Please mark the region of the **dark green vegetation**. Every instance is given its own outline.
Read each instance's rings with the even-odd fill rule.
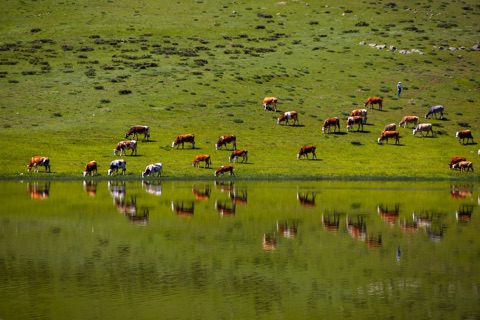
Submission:
[[[480,52],[472,49],[479,41],[479,4],[474,1],[329,1],[321,3],[260,1],[145,1],[141,2],[111,1],[96,3],[89,1],[10,1],[2,2],[2,22],[0,26],[0,130],[2,138],[1,176],[12,177],[24,172],[29,159],[36,154],[51,157],[52,174],[34,174],[39,177],[80,177],[85,163],[94,159],[99,163],[101,176],[105,176],[110,162],[114,159],[113,149],[131,125],[148,125],[151,129],[151,142],[139,142],[138,156],[125,156],[129,176],[137,178],[148,163],[163,162],[165,177],[213,177],[213,169],[194,168],[190,164],[196,154],[205,153],[212,155],[213,168],[227,163],[230,152],[215,150],[214,145],[220,135],[237,134],[237,148],[249,149],[249,163],[236,165],[236,175],[243,178],[346,177],[398,177],[473,178],[479,175],[449,170],[447,164],[452,156],[464,156],[478,168],[477,141],[480,137],[479,78]],[[400,128],[400,146],[375,143],[385,124],[399,121],[405,115],[414,115],[434,124],[434,137],[422,138],[412,135],[412,130]],[[364,132],[346,133],[345,120],[351,110],[362,107],[365,99],[373,94],[384,97],[384,111],[370,110]],[[185,133],[196,134],[196,149],[174,150],[170,146],[176,135]],[[298,110],[300,126],[290,127],[275,124],[280,111]],[[331,116],[341,117],[341,134],[321,134],[322,121]],[[299,149],[304,144],[316,144],[318,161],[295,160]],[[446,112],[444,120],[426,120],[424,116],[430,106],[444,104]],[[476,143],[460,145],[454,134],[461,129],[471,129]],[[279,98],[278,112],[264,111],[261,104],[265,95]],[[404,88],[401,98],[397,100],[395,86],[401,80]],[[369,44],[386,45],[384,49],[373,48]],[[403,55],[400,50],[415,50]]]

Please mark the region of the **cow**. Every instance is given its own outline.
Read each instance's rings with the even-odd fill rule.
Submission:
[[[308,160],[308,153],[312,153],[312,160],[317,158],[315,153],[316,147],[315,145],[308,145],[301,147],[301,148],[298,154],[297,155],[297,159],[299,159],[302,157],[306,157]]]
[[[147,140],[150,136],[149,128],[148,126],[136,125],[137,126],[132,126],[129,130],[125,135],[126,140],[130,135],[133,135],[133,139],[139,140],[138,139],[138,134],[143,134],[144,136],[142,140],[142,141]]]
[[[246,163],[248,160],[248,151],[243,149],[241,150],[234,150],[230,156],[229,157],[229,162],[237,162],[238,164],[238,158],[241,157],[242,157],[242,163]]]
[[[428,136],[428,133],[431,132],[433,138],[433,133],[432,124],[428,124],[428,123],[426,124],[418,124],[416,128],[413,131],[413,135],[416,135],[417,132],[421,132],[420,133],[423,138],[423,132],[426,132],[425,136]]]
[[[235,150],[236,148],[236,136],[234,135],[225,135],[227,136],[222,136],[220,137],[215,145],[216,150],[219,150],[223,147],[221,146],[225,146],[225,149],[227,149],[227,143],[232,143],[232,150]]]
[[[211,159],[210,155],[204,154],[200,154],[196,155],[192,163],[192,166],[198,166],[199,168],[199,162],[205,162],[204,169],[205,167],[209,168],[212,162],[211,163]]]
[[[325,133],[326,128],[327,129],[329,134],[331,132],[330,127],[333,126],[334,128],[334,132],[336,132],[337,126],[340,133],[340,121],[338,117],[332,117],[327,119],[326,119],[322,128],[322,133]]]
[[[357,132],[358,131],[359,131],[361,126],[363,132],[363,117],[361,116],[355,116],[351,117],[348,117],[347,122],[347,127],[346,125],[347,131],[351,131],[354,124],[357,124],[358,126]]]
[[[435,116],[436,119],[436,113],[440,113],[440,119],[443,119],[444,106],[440,105],[438,105],[430,108],[428,112],[426,113],[425,118],[427,118],[431,115]]]
[[[144,176],[150,176],[152,173],[154,178],[156,172],[158,177],[162,176],[161,175],[162,169],[163,168],[162,163],[154,163],[146,166],[145,170],[142,173],[142,178],[146,177]]]
[[[94,159],[93,161],[88,162],[85,167],[83,174],[84,177],[88,175],[89,173],[92,177],[94,173],[94,171],[96,175],[98,173],[97,168],[97,163]]]
[[[44,166],[45,168],[45,172],[50,172],[50,167],[51,169],[50,162],[50,161],[48,157],[39,156],[35,156],[31,158],[29,164],[27,165],[27,169],[29,173],[33,166],[34,173],[39,171],[38,168],[40,166]]]
[[[395,144],[399,144],[399,132],[397,131],[382,131],[381,135],[378,139],[377,141],[379,144],[383,142],[382,141],[386,140],[387,144],[389,138],[391,139],[395,139]]]
[[[299,124],[298,117],[298,113],[295,111],[287,111],[289,112],[284,112],[281,117],[277,119],[277,124],[279,124],[284,121],[285,121],[288,126],[288,123],[289,119],[293,119],[293,124],[294,126],[296,122],[298,126]]]
[[[276,111],[276,105],[278,101],[279,100],[275,97],[265,97],[263,101],[263,104],[264,110],[267,110],[267,108],[270,108]]]
[[[378,104],[379,106],[379,110],[382,110],[383,104],[383,98],[379,97],[371,96],[364,102],[364,106],[365,108],[368,104],[370,109],[371,108],[372,108],[374,104]]]
[[[172,141],[172,148],[174,148],[176,146],[178,150],[178,148],[181,143],[182,146],[182,150],[184,147],[184,143],[187,142],[188,142],[192,144],[192,149],[196,148],[195,147],[195,138],[194,134],[182,134],[184,135],[179,135],[173,143]]]
[[[230,174],[230,175],[234,175],[234,167],[231,165],[224,165],[226,166],[221,166],[215,171],[214,176],[222,175],[227,172],[231,173]]]
[[[394,123],[390,123],[392,124],[389,124],[385,126],[383,131],[396,131],[396,124]]]
[[[399,121],[399,126],[405,125],[404,126],[404,128],[408,128],[408,123],[413,123],[415,128],[416,124],[417,125],[419,118],[416,116],[404,116],[400,122]]]
[[[120,160],[116,160],[112,161],[108,170],[107,173],[110,176],[112,176],[114,171],[118,174],[118,170],[121,169],[122,169],[122,175],[124,175],[126,170],[126,161],[122,159],[118,159]]]
[[[119,156],[126,155],[126,151],[124,150],[128,149],[132,150],[132,151],[131,155],[135,154],[136,156],[137,152],[137,141],[133,140],[129,140],[131,141],[121,141],[119,142],[114,150],[114,155],[116,156],[119,151]]]
[[[461,172],[466,171],[466,172],[470,171],[471,168],[472,172],[474,171],[473,164],[471,161],[461,161],[456,163],[452,166],[452,169],[460,169]]]
[[[367,115],[368,111],[367,109],[355,109],[350,113],[350,117],[359,116],[363,117],[363,123],[366,123],[367,119]]]
[[[458,132],[456,132],[456,138],[459,138],[459,144],[461,139],[463,144],[466,142],[463,140],[467,139],[467,145],[470,138],[471,139],[473,143],[473,138],[472,134],[470,130],[462,130]]]
[[[466,158],[458,156],[455,156],[454,158],[453,156],[449,164],[449,168],[452,169],[453,169],[453,165],[457,163],[462,161],[466,161]]]

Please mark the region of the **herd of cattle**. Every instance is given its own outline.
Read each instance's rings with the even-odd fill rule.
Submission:
[[[142,141],[147,141],[150,136],[150,130],[148,126],[137,125],[131,127],[125,135],[126,140],[132,135],[132,140],[120,141],[114,149],[114,155],[126,155],[126,150],[131,150],[131,155],[137,154],[137,142],[139,135],[143,135]],[[352,111],[347,119],[346,127],[347,131],[352,131],[354,125],[357,125],[357,131],[363,130],[363,126],[367,121],[367,105],[371,108],[377,105],[381,111],[383,107],[383,97],[369,97],[364,103],[364,109],[356,109]],[[215,145],[216,151],[232,143],[232,153],[229,158],[229,162],[238,162],[238,158],[242,158],[242,163],[248,161],[248,151],[243,149],[236,149],[236,135],[227,135],[220,137]],[[408,124],[413,124],[413,135],[419,133],[423,137],[429,134],[433,137],[433,127],[431,123],[425,123],[419,124],[418,116],[405,116],[399,123],[399,127],[408,128]],[[399,144],[400,135],[394,122],[385,126],[380,136],[377,140],[379,144],[390,139],[394,140],[395,144]],[[462,171],[474,171],[472,162],[463,157],[455,156],[451,160],[449,165],[450,169],[458,169]],[[50,158],[42,156],[33,156],[27,167],[28,172],[33,168],[34,172],[38,172],[38,167],[42,166],[50,173]],[[322,129],[322,133],[330,133],[340,131],[340,118],[332,117],[325,120]],[[172,148],[177,148],[181,145],[184,149],[184,143],[190,143],[193,150],[195,146],[195,134],[184,134],[178,136],[172,143]],[[119,169],[124,176],[126,169],[126,162],[123,158],[111,161],[107,174],[109,175],[118,174]],[[284,121],[287,126],[291,119],[294,125],[299,125],[298,115],[296,111],[283,112],[277,120],[277,125]],[[162,167],[161,163],[148,164],[142,174],[142,178],[152,175],[161,177]],[[297,155],[297,159],[304,157],[308,158],[308,154],[312,153],[312,159],[316,159],[316,145],[304,145]],[[200,162],[205,162],[204,167],[209,168],[212,162],[210,155],[204,154],[195,155],[192,165],[198,167]],[[264,110],[271,110],[276,111],[277,97],[266,97],[263,102]],[[470,130],[461,130],[455,134],[460,143],[465,144],[465,139],[474,141]],[[214,176],[226,174],[234,175],[234,166],[230,165],[221,166],[214,172]],[[97,174],[97,161],[91,161],[85,165],[84,176]],[[440,119],[443,119],[444,107],[440,105],[430,108],[425,117],[440,115]],[[477,153],[480,157],[480,148]]]

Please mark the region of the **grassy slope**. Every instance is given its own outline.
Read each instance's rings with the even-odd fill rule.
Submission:
[[[103,177],[108,165],[114,158],[112,149],[131,125],[143,124],[151,126],[153,142],[140,143],[138,157],[126,157],[129,174],[137,177],[148,163],[161,161],[164,165],[166,177],[212,177],[213,170],[192,168],[190,163],[196,153],[212,154],[213,167],[227,163],[229,152],[214,150],[214,144],[219,135],[232,133],[238,136],[237,147],[250,150],[249,164],[237,164],[237,175],[243,177],[288,177],[301,176],[332,177],[371,176],[458,177],[461,173],[449,171],[446,164],[453,155],[462,155],[476,163],[478,144],[460,145],[453,135],[465,124],[475,136],[480,132],[478,52],[438,50],[438,46],[464,46],[469,49],[479,41],[478,16],[480,9],[473,1],[444,3],[399,1],[355,2],[339,1],[308,5],[304,2],[245,1],[232,3],[219,1],[174,2],[170,1],[146,1],[142,2],[112,1],[94,5],[84,0],[72,2],[43,1],[24,3],[6,0],[4,17],[0,26],[1,118],[2,148],[9,156],[1,158],[2,176],[14,176],[24,171],[29,158],[37,154],[50,156],[54,174],[60,176],[78,176],[87,160],[96,159]],[[429,106],[443,104],[446,108],[445,120],[427,120],[435,124],[435,138],[415,138],[410,129],[401,129],[401,146],[377,145],[375,141],[385,124],[398,121],[407,113],[422,118]],[[358,108],[369,95],[384,96],[384,111],[370,110],[364,133],[345,133],[345,118],[352,109]],[[300,113],[301,127],[278,126],[275,119],[280,114],[261,110],[261,101],[266,94],[279,97],[281,111],[295,110]],[[194,133],[197,137],[197,149],[171,150],[170,145],[175,136],[182,133]],[[331,116],[341,116],[343,135],[321,134],[322,120]],[[406,55],[359,45],[360,41],[390,45],[403,49],[418,49],[426,53]],[[319,161],[296,161],[296,155],[301,145],[316,143]],[[395,84],[401,80],[405,89],[400,99],[396,99]],[[132,94],[120,95],[119,90],[131,90]],[[446,23],[455,24],[450,28],[438,27]],[[363,21],[369,26],[354,26]]]

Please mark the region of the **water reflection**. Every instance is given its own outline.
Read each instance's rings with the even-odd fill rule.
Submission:
[[[472,195],[473,189],[473,185],[465,184],[459,184],[455,185],[451,186],[450,194],[452,198],[457,199],[462,199],[473,196]]]
[[[172,211],[175,213],[179,216],[182,217],[188,218],[193,217],[194,213],[194,202],[192,201],[173,201],[173,199],[171,203]]]
[[[287,220],[281,222],[277,221],[277,230],[283,237],[288,238],[294,238],[297,236],[298,228],[298,220]]]
[[[378,206],[377,209],[378,214],[381,216],[384,221],[392,225],[396,224],[400,213],[400,206],[398,203],[394,205],[394,209],[393,210],[391,209],[389,210],[388,206]]]
[[[210,198],[211,190],[209,186],[202,186],[202,187],[195,185],[194,187],[193,185],[192,191],[196,200],[203,201],[209,200]]]
[[[84,180],[83,183],[83,188],[88,195],[92,197],[96,196],[97,192],[97,182],[95,181],[90,181]]]
[[[315,204],[316,192],[297,192],[297,199],[303,207],[315,207]]]
[[[456,212],[456,218],[458,222],[463,223],[467,223],[471,221],[471,217],[474,210],[474,206],[472,205],[466,204],[462,204],[458,210]]]
[[[336,213],[331,214],[327,213],[322,215],[322,221],[324,229],[328,231],[338,232],[340,224],[340,214]]]
[[[48,198],[50,193],[50,182],[29,182],[27,185],[28,190],[31,198],[35,200],[43,200]]]
[[[161,181],[155,180],[152,181],[148,180],[143,180],[142,183],[142,188],[148,193],[157,196],[161,196],[162,194],[162,186]]]
[[[276,250],[277,240],[276,242],[276,237],[275,233],[266,233],[263,235],[262,242],[262,246],[265,251],[271,251]]]
[[[215,208],[220,215],[223,216],[234,216],[236,211],[236,203],[233,201],[226,201],[216,200],[215,203]]]

